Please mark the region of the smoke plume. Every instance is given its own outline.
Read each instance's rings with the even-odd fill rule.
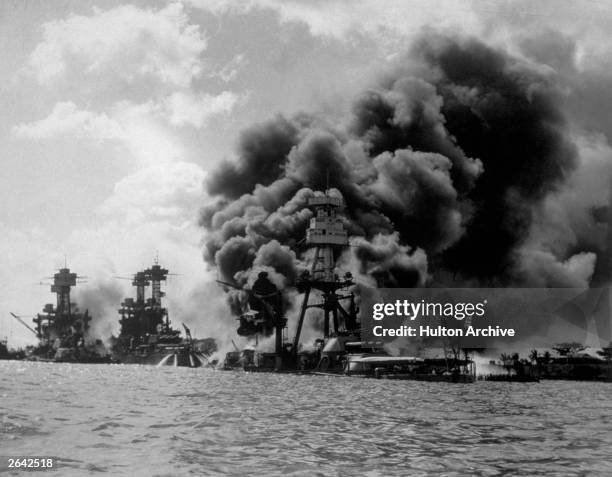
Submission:
[[[123,290],[119,284],[111,279],[101,279],[97,278],[94,286],[86,287],[78,287],[75,289],[74,298],[81,312],[88,311],[90,318],[91,316],[89,335],[94,338],[98,339],[107,340],[112,334],[116,335],[118,330],[117,308],[123,296]]]
[[[422,36],[412,49],[371,88],[356,98],[350,113],[341,124],[331,125],[328,118],[304,114],[291,118],[277,116],[242,133],[235,160],[225,162],[211,175],[206,188],[216,202],[203,208],[200,221],[205,230],[204,260],[217,268],[222,279],[245,284],[261,269],[272,270],[281,289],[292,283],[307,257],[302,243],[311,213],[305,206],[309,198],[328,187],[346,201],[345,224],[351,238],[351,246],[341,258],[341,264],[363,282],[388,287],[441,286],[587,286],[594,270],[596,246],[582,239],[578,230],[572,236],[560,232],[587,226],[600,232],[585,205],[553,216],[572,195],[573,186],[580,181],[578,148],[572,136],[559,77],[534,61],[528,61],[474,39],[449,37],[430,32]],[[582,225],[571,217],[583,216]]]

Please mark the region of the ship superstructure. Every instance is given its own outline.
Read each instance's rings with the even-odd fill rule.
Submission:
[[[120,322],[121,326],[118,343],[120,347],[129,349],[153,341],[158,341],[163,338],[164,343],[177,343],[181,342],[180,331],[171,327],[168,315],[168,311],[162,304],[162,298],[165,294],[161,290],[161,283],[166,281],[169,274],[168,270],[156,263],[152,266],[133,275],[132,283],[136,291],[136,297],[125,298],[118,311],[121,316]],[[146,289],[151,286],[151,296],[146,299]]]
[[[314,211],[314,217],[310,220],[310,224],[306,234],[306,244],[314,249],[313,261],[310,272],[304,273],[298,283],[298,290],[304,293],[294,341],[294,350],[297,352],[304,319],[308,308],[320,308],[324,313],[323,338],[327,340],[332,335],[337,336],[341,334],[355,334],[358,330],[357,311],[354,294],[349,292],[344,294],[338,292],[343,289],[348,290],[354,283],[351,273],[347,272],[340,278],[336,266],[336,261],[340,253],[349,246],[348,235],[338,214],[343,209],[343,202],[341,198],[331,196],[326,193],[309,199],[308,206]],[[321,300],[311,303],[310,299],[313,291],[320,291]],[[342,302],[348,302],[348,308],[343,307]]]
[[[66,266],[50,277],[45,278],[53,280],[49,290],[56,295],[56,302],[46,304],[41,312],[33,318],[34,328],[30,327],[19,316],[11,314],[37,336],[39,341],[38,345],[27,350],[30,359],[76,362],[106,362],[110,360],[106,354],[101,341],[93,339],[89,334],[91,318],[88,311],[80,312],[76,304],[71,301],[71,289],[87,278],[74,273]]]
[[[255,338],[256,344],[260,336],[276,335],[274,353],[256,353],[252,350],[237,351],[227,354],[226,367],[244,367],[248,369],[306,369],[318,366],[321,356],[321,349],[332,340],[339,341],[358,340],[357,308],[354,295],[347,290],[354,285],[351,273],[347,272],[340,278],[335,264],[341,252],[349,246],[348,237],[340,213],[343,207],[342,199],[328,194],[318,193],[307,204],[314,214],[310,222],[305,241],[307,246],[314,249],[311,268],[303,273],[296,284],[298,290],[303,296],[294,339],[285,343],[282,336],[288,320],[283,315],[281,291],[269,280],[267,272],[262,271],[250,289],[240,287],[224,282],[220,283],[242,290],[248,294],[249,309],[240,316],[239,335]],[[308,309],[320,309],[323,313],[322,339],[317,340],[316,349],[309,351],[302,350],[300,340]]]
[[[240,336],[244,336],[254,339],[256,346],[261,339],[275,334],[275,344],[274,353],[264,353],[260,354],[261,361],[265,361],[265,365],[279,369],[283,368],[283,361],[287,362],[292,358],[287,351],[288,345],[283,341],[284,331],[288,322],[284,315],[282,296],[281,292],[268,277],[268,273],[262,270],[253,284],[252,288],[241,287],[222,281],[218,282],[229,287],[234,288],[246,293],[248,297],[248,308],[238,319],[240,323],[237,332]],[[247,365],[254,365],[254,351],[249,349],[244,357],[239,351],[230,353],[231,360],[234,364]]]
[[[275,304],[281,302],[281,292],[273,286],[262,287],[256,292],[256,285],[267,281],[267,274],[261,271],[252,289],[242,289],[249,294],[250,310],[240,317],[241,324],[237,333],[248,336],[269,333],[271,329],[276,328],[276,345],[274,353],[259,353],[252,348],[227,353],[224,369],[241,368],[250,371],[289,371],[343,374],[351,376],[455,382],[473,382],[475,378],[473,363],[466,358],[450,357],[431,359],[402,356],[390,356],[381,342],[369,342],[361,340],[361,327],[358,318],[359,310],[354,292],[356,285],[351,272],[342,273],[337,266],[339,257],[350,245],[342,213],[344,206],[342,198],[327,192],[317,193],[306,204],[314,212],[306,231],[305,244],[311,251],[307,254],[313,259],[310,268],[302,273],[295,284],[302,297],[293,340],[288,343],[282,343],[282,329],[285,325],[281,309],[275,309]],[[321,334],[312,347],[304,347],[300,341],[304,325],[307,320],[313,320],[313,325]],[[254,319],[248,322],[256,326],[245,326],[246,315],[254,315]],[[316,309],[319,313],[308,313]]]
[[[83,313],[79,312],[76,304],[71,302],[71,289],[84,277],[80,277],[75,273],[71,272],[69,268],[61,268],[52,278],[51,292],[56,294],[56,305],[49,303],[44,306],[43,311],[34,318],[38,338],[48,345],[60,339],[60,346],[76,346],[79,340],[83,339],[89,328],[90,317],[87,310]]]
[[[118,312],[121,316],[119,322],[121,326],[119,336],[114,340],[113,349],[113,356],[116,361],[124,363],[172,365],[179,366],[198,367],[207,362],[206,355],[210,353],[214,347],[214,342],[203,340],[206,349],[202,352],[192,338],[189,328],[183,324],[186,332],[186,339],[181,338],[180,330],[172,328],[167,308],[163,304],[162,300],[165,294],[162,290],[162,283],[166,282],[170,271],[160,266],[157,260],[152,266],[133,275],[131,282],[135,289],[135,297],[129,297],[124,299]],[[150,294],[147,298],[147,287],[151,288]]]

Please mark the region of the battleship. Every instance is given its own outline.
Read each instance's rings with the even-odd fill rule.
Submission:
[[[65,266],[52,276],[46,278],[52,279],[51,292],[56,295],[56,305],[49,303],[45,305],[42,311],[33,318],[34,328],[21,317],[11,312],[12,316],[38,338],[38,345],[26,347],[23,357],[27,360],[55,362],[92,363],[111,363],[111,358],[101,340],[93,338],[89,332],[92,318],[87,310],[80,312],[76,304],[70,301],[71,288],[82,282],[83,277],[72,272]]]
[[[162,304],[162,298],[166,295],[161,289],[161,284],[167,280],[170,271],[160,266],[157,259],[154,264],[145,270],[137,272],[130,280],[136,291],[136,297],[125,298],[118,311],[121,317],[119,336],[111,338],[113,361],[124,364],[140,364],[164,366],[199,367],[209,365],[209,356],[217,349],[213,339],[195,340],[191,334],[191,330],[183,323],[186,337],[182,339],[180,330],[173,328],[170,321],[168,311]],[[146,288],[151,286],[151,296],[146,298]]]
[[[342,249],[348,245],[348,236],[336,211],[343,206],[341,199],[327,194],[319,194],[307,203],[314,213],[307,231],[306,244],[315,248],[311,269],[303,272],[296,283],[297,290],[303,294],[296,330],[293,340],[284,339],[287,320],[284,316],[282,293],[271,281],[265,271],[260,272],[251,289],[220,281],[224,287],[241,289],[248,297],[248,308],[240,315],[237,333],[252,340],[257,344],[263,338],[274,335],[275,352],[257,352],[249,348],[228,353],[223,365],[224,369],[242,368],[249,371],[271,370],[276,371],[307,371],[317,369],[331,369],[338,365],[335,354],[326,352],[330,345],[344,349],[344,342],[359,340],[358,308],[355,303],[355,295],[348,290],[355,284],[351,274],[347,273],[341,278],[337,275],[335,263]],[[322,338],[317,340],[312,348],[304,348],[300,340],[307,311],[314,308],[323,310]],[[322,301],[310,302],[315,291],[320,292]]]
[[[340,214],[344,206],[342,198],[331,196],[327,191],[310,198],[307,205],[313,212],[305,238],[305,246],[314,249],[311,267],[300,275],[295,285],[297,291],[303,295],[293,340],[284,339],[287,321],[284,315],[282,292],[271,282],[266,271],[261,271],[251,288],[242,287],[237,284],[219,281],[226,289],[237,289],[248,296],[246,308],[239,317],[238,334],[249,338],[257,344],[262,338],[274,336],[274,352],[257,352],[257,346],[227,353],[222,369],[242,369],[249,371],[298,372],[393,379],[405,379],[458,382],[475,382],[475,365],[467,356],[460,358],[457,354],[439,359],[431,359],[403,356],[389,356],[380,342],[362,341],[355,292],[356,283],[350,271],[340,275],[336,265],[339,255],[350,243]],[[322,336],[306,348],[300,340],[307,312],[312,309],[322,310]]]

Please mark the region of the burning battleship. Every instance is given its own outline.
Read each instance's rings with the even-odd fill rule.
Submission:
[[[601,228],[591,219],[592,207],[605,203],[591,188],[601,169],[583,167],[561,96],[557,78],[521,58],[472,38],[458,38],[429,32],[421,36],[409,52],[349,104],[333,113],[301,111],[291,117],[280,115],[253,125],[240,133],[234,157],[223,161],[206,176],[207,194],[211,199],[202,209],[200,223],[205,231],[203,253],[204,262],[217,268],[221,280],[241,287],[249,283],[265,269],[283,294],[287,285],[297,286],[305,254],[296,253],[313,213],[306,208],[325,172],[346,205],[343,224],[351,240],[351,248],[341,255],[340,266],[352,272],[355,282],[388,288],[434,287],[584,287],[589,285],[595,267],[603,267]],[[322,308],[332,310],[333,300],[351,289],[321,290],[324,279],[304,288],[322,297]],[[347,328],[346,317],[338,310],[338,330]],[[232,311],[239,316],[238,300],[231,297]],[[341,304],[350,316],[350,300]],[[576,180],[578,170],[590,180]],[[327,314],[333,327],[334,312]],[[603,273],[608,283],[610,272]],[[535,331],[535,324],[525,332]]]
[[[362,340],[355,294],[356,285],[351,273],[347,272],[340,276],[336,266],[340,253],[349,246],[348,233],[344,227],[341,215],[343,200],[339,197],[330,195],[327,191],[315,195],[306,202],[313,214],[306,233],[305,244],[314,250],[311,267],[302,272],[296,282],[296,290],[303,295],[293,341],[284,340],[287,320],[284,316],[282,293],[264,271],[258,272],[258,278],[250,289],[240,287],[231,283],[220,281],[222,285],[240,290],[248,295],[248,307],[239,318],[238,334],[254,339],[256,343],[263,337],[275,336],[274,352],[258,352],[253,348],[227,353],[224,365],[225,369],[242,368],[248,371],[312,371],[366,377],[464,382],[475,381],[475,365],[466,354],[463,359],[457,354],[439,359],[428,359],[390,356],[378,342],[367,342]],[[321,335],[310,349],[304,348],[300,340],[308,309],[317,309],[323,312]]]
[[[89,335],[91,317],[88,311],[80,312],[76,304],[72,302],[70,296],[72,287],[76,286],[84,278],[64,267],[54,274],[50,291],[56,295],[56,306],[50,303],[45,305],[42,311],[33,318],[35,328],[31,327],[23,318],[13,313],[11,315],[37,337],[39,341],[38,345],[26,348],[25,358],[29,360],[57,362],[98,363],[109,363],[111,359],[100,339],[96,339]]]
[[[186,367],[200,367],[208,364],[208,356],[217,349],[213,339],[194,340],[188,327],[183,323],[186,339],[182,339],[180,330],[173,328],[170,321],[168,311],[162,304],[162,298],[166,295],[161,289],[161,284],[167,280],[169,272],[156,261],[152,266],[135,274],[131,280],[136,292],[136,297],[125,298],[118,311],[121,316],[119,322],[121,326],[119,336],[113,339],[112,352],[113,360],[120,363],[179,366]],[[146,298],[146,289],[151,285],[151,296]]]

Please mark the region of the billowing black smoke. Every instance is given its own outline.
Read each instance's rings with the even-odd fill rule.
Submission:
[[[311,213],[305,206],[309,198],[326,187],[327,177],[333,194],[340,194],[346,202],[346,225],[353,242],[341,261],[361,279],[383,286],[407,287],[429,284],[460,286],[464,284],[529,286],[532,275],[554,277],[581,267],[562,265],[570,256],[559,258],[550,274],[528,273],[522,249],[534,225],[535,215],[545,199],[560,189],[576,166],[576,150],[569,137],[558,86],[553,79],[521,60],[473,39],[458,39],[428,33],[380,83],[356,99],[350,116],[340,125],[329,125],[326,118],[304,115],[289,119],[278,116],[241,133],[237,160],[225,162],[211,176],[206,188],[216,202],[203,209],[201,222],[205,230],[204,260],[217,266],[222,279],[247,283],[260,268],[273,272],[272,277],[281,288],[293,282],[308,252],[301,246]],[[533,266],[546,267],[546,260],[535,261]],[[545,285],[558,285],[552,277]]]
[[[244,194],[252,192],[257,183],[266,186],[275,181],[282,172],[282,166],[291,148],[298,143],[299,126],[279,116],[276,120],[262,125],[257,125],[241,134],[238,147],[239,159],[238,163],[225,162],[213,175],[209,183],[209,194],[214,195],[221,194],[229,198],[235,199]]]

